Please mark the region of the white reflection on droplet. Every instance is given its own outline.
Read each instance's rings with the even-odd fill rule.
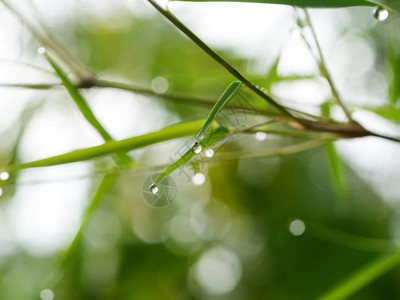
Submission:
[[[205,182],[206,178],[204,174],[202,173],[196,173],[192,178],[192,180],[193,184],[197,186],[201,185]]]
[[[265,140],[267,138],[267,134],[264,132],[258,132],[254,134],[256,135],[255,136],[256,140],[261,141]]]
[[[159,190],[157,185],[155,184],[151,184],[153,185],[150,185],[149,189],[151,193],[156,194],[158,191]]]
[[[52,290],[48,289],[45,289],[41,291],[40,296],[42,300],[53,300],[54,298],[54,292]]]
[[[201,142],[196,141],[192,146],[191,149],[193,153],[198,154],[202,151],[202,147],[200,143]]]
[[[377,7],[373,14],[374,18],[378,20],[379,21],[383,21],[387,19],[389,15],[389,11],[382,7]]]
[[[203,254],[193,269],[195,278],[198,283],[207,293],[216,295],[217,294],[226,294],[233,290],[241,278],[242,273],[240,261],[236,255],[227,249],[219,247],[210,250]]]
[[[291,222],[289,226],[289,230],[294,236],[298,236],[302,235],[305,231],[306,227],[304,222],[298,219],[296,219]]]
[[[151,83],[151,88],[155,93],[159,94],[163,94],[167,92],[169,87],[169,84],[166,78],[160,76],[155,78],[154,78]]]

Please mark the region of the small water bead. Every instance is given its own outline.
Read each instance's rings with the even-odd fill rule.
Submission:
[[[201,185],[205,182],[206,178],[204,174],[202,173],[196,173],[192,178],[192,180],[193,184],[197,186]]]
[[[387,19],[389,15],[389,11],[382,7],[377,7],[375,10],[373,15],[375,19],[377,19],[379,21],[383,21]]]
[[[153,185],[150,185],[149,189],[151,193],[155,194],[157,193],[159,189],[157,185],[155,184],[151,184]]]
[[[267,138],[267,134],[264,132],[257,132],[256,134],[255,132],[255,137],[257,141],[262,141],[266,139]]]
[[[47,52],[46,48],[42,47],[40,47],[37,49],[37,53],[41,55],[45,54]]]
[[[205,156],[209,158],[212,158],[214,155],[214,151],[211,149],[206,149],[205,152]]]
[[[196,154],[200,153],[202,151],[202,147],[200,143],[201,142],[196,142],[192,145],[191,149],[193,153],[194,152]]]
[[[3,171],[3,172],[0,173],[0,180],[4,181],[8,180],[10,176],[8,172]]]

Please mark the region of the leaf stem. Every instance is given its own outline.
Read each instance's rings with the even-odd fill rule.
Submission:
[[[296,121],[296,118],[290,112],[277,102],[261,90],[254,85],[229,63],[207,45],[175,16],[171,12],[164,9],[160,6],[153,0],[147,0],[150,4],[173,24],[177,28],[183,33],[190,39],[215,61],[228,71],[232,75],[240,81],[246,86],[253,92],[260,97],[265,100],[285,115]]]
[[[316,32],[307,9],[303,9],[305,16],[305,20],[311,31],[318,53],[319,59],[317,60],[318,64],[321,74],[325,77],[329,84],[333,96],[338,105],[341,107],[349,121],[353,121],[350,110],[346,106],[342,100],[337,88],[328,69],[319,41],[317,37]],[[304,35],[302,35],[304,40],[308,41],[304,37]]]

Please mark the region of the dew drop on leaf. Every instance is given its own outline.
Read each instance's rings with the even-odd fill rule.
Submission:
[[[383,21],[387,19],[389,15],[389,11],[382,7],[377,7],[375,10],[373,15],[375,19],[377,19],[379,21]]]
[[[196,142],[192,145],[191,150],[196,154],[197,154],[201,152],[202,151],[202,147],[200,143],[198,142]]]
[[[157,193],[159,189],[157,185],[155,184],[151,184],[153,185],[150,185],[149,189],[151,193],[155,194]]]

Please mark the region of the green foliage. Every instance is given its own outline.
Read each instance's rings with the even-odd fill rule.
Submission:
[[[252,61],[241,58],[228,49],[218,49],[228,66],[245,70],[247,79],[232,83],[217,101],[220,91],[232,81],[232,76],[216,63],[217,58],[203,52],[203,48],[180,36],[172,26],[167,26],[154,17],[136,18],[128,17],[130,23],[122,30],[115,30],[109,23],[85,19],[84,24],[68,24],[55,30],[58,38],[76,46],[69,49],[97,74],[111,73],[135,84],[106,81],[101,76],[90,78],[88,88],[118,88],[144,95],[152,100],[151,104],[165,113],[164,128],[137,136],[137,128],[132,128],[129,138],[115,142],[98,120],[79,89],[56,62],[60,58],[60,44],[46,57],[84,117],[103,136],[104,144],[29,162],[20,162],[18,155],[19,141],[30,122],[15,123],[21,126],[9,160],[3,159],[4,170],[12,172],[12,182],[3,183],[6,196],[10,195],[7,184],[15,184],[15,190],[21,187],[20,171],[29,168],[46,167],[90,160],[94,166],[101,166],[104,157],[119,154],[118,166],[106,170],[99,184],[93,180],[95,188],[76,235],[61,253],[54,268],[54,257],[42,258],[30,257],[17,249],[0,268],[0,299],[36,299],[41,288],[53,288],[57,299],[211,299],[259,299],[261,294],[270,299],[315,299],[323,295],[324,299],[339,299],[351,296],[361,299],[399,298],[398,275],[390,272],[400,264],[399,255],[396,251],[375,260],[376,252],[384,252],[395,247],[392,228],[397,219],[393,207],[387,205],[359,175],[345,165],[333,141],[354,137],[336,128],[352,128],[353,123],[339,123],[331,118],[330,108],[334,107],[327,98],[319,115],[278,106],[279,111],[269,110],[275,101],[270,95],[278,83],[317,78],[313,76],[279,74],[280,54],[269,69],[254,74],[245,66]],[[171,154],[160,143],[193,136],[206,149],[232,137],[202,171],[208,174],[207,185],[187,190],[181,173],[176,175],[179,191],[176,201],[164,209],[149,208],[140,197],[143,181],[149,172],[163,170],[156,182],[178,169],[184,168],[197,155],[190,148],[170,165],[157,165]],[[220,257],[214,257],[200,265],[209,250],[223,248],[239,261],[241,279],[233,289],[224,295],[210,294],[196,277],[208,263],[217,268]],[[395,38],[390,44],[386,59],[390,82],[387,105],[370,109],[386,119],[399,122],[398,97],[398,49]],[[242,84],[246,86],[246,97],[254,107],[255,113],[236,128],[223,126],[217,123],[217,117],[229,110],[236,118],[242,111],[233,102]],[[327,1],[248,1],[313,7],[377,6],[376,2],[359,0]],[[151,80],[160,75],[170,82],[167,94],[157,94],[149,88]],[[306,230],[302,236],[292,236],[288,230],[289,223],[298,218],[305,221]],[[130,165],[126,151],[142,150],[135,164]],[[267,133],[266,141],[254,141],[255,133]],[[23,114],[22,119],[29,119],[35,108]],[[53,85],[39,84],[33,88],[47,89]],[[42,278],[54,274],[47,286]],[[157,144],[159,152],[148,151],[149,147]],[[253,81],[266,89],[255,87],[248,92]],[[151,120],[151,111],[139,112]],[[183,121],[168,127],[172,119]],[[145,101],[144,97],[136,97],[131,101]],[[66,69],[76,69],[66,62]]]

